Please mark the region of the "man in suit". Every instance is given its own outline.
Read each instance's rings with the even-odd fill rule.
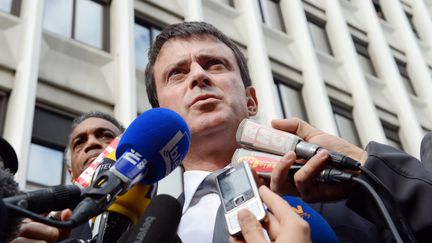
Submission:
[[[213,26],[203,22],[186,22],[168,26],[156,38],[148,53],[149,61],[146,70],[146,84],[148,97],[152,106],[169,108],[177,112],[186,120],[191,132],[191,146],[188,154],[183,162],[184,170],[184,207],[178,233],[183,242],[226,242],[227,238],[222,240],[218,239],[219,232],[215,223],[220,202],[216,193],[209,193],[203,196],[198,203],[191,203],[195,193],[207,176],[213,172],[227,166],[230,162],[234,151],[239,147],[235,138],[236,131],[241,121],[257,114],[258,104],[256,93],[249,76],[245,58],[235,44],[227,37]],[[323,150],[310,159],[294,176],[293,184],[287,182],[287,172],[296,159],[295,152],[289,152],[283,157],[274,170],[267,184],[274,192],[295,194],[310,202],[348,200],[354,211],[345,206],[345,202],[328,206],[332,209],[328,219],[332,220],[331,225],[347,226],[335,232],[346,242],[383,242],[391,240],[376,219],[369,218],[372,222],[366,220],[358,215],[376,208],[372,206],[363,207],[361,203],[369,201],[362,191],[346,185],[331,185],[319,183],[313,179],[327,166],[329,156],[327,151]],[[307,141],[346,155],[358,161],[366,167],[371,166],[379,177],[392,176],[391,183],[400,179],[397,173],[391,173],[379,162],[394,154],[400,160],[407,161],[411,156],[383,145],[371,143],[366,150],[357,147],[339,138],[325,133],[298,119],[284,119],[271,122],[274,128],[293,133]],[[417,176],[422,173],[421,168],[415,168],[409,176]],[[428,183],[418,183],[414,186],[428,190]],[[413,195],[405,195],[397,200],[401,202],[409,200]],[[424,230],[425,224],[418,228],[413,227],[414,234]],[[348,224],[340,219],[348,218],[356,223]],[[390,188],[396,191],[405,185],[397,183],[395,188]],[[411,158],[405,166],[409,167],[414,163]],[[422,174],[423,178],[430,178],[429,174]],[[419,204],[423,205],[427,200],[420,200]],[[354,196],[363,200],[353,201]],[[391,163],[391,167],[398,163]]]

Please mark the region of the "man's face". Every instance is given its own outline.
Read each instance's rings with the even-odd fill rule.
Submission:
[[[72,132],[70,137],[69,146],[71,153],[71,176],[73,180],[80,175],[91,163],[111,142],[114,138],[121,134],[121,131],[114,125],[105,119],[92,117],[81,122]]]
[[[257,105],[255,90],[251,87],[245,89],[241,77],[239,68],[235,57],[230,48],[220,41],[208,35],[200,35],[193,38],[173,38],[166,42],[162,47],[154,66],[154,74],[160,107],[165,107],[176,111],[185,119],[190,128],[192,135],[199,134],[205,134],[226,127],[231,123],[237,125],[244,118],[256,113]]]

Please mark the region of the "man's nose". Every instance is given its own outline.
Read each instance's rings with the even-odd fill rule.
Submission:
[[[191,69],[190,74],[191,72],[190,79],[190,87],[191,89],[195,87],[196,86],[200,87],[207,86],[211,86],[212,84],[207,72],[202,66],[197,63],[192,63],[191,65]]]
[[[87,142],[86,141],[85,152],[91,151],[89,150],[93,149],[98,149],[102,148],[102,142],[95,136],[91,135],[90,137],[89,135]]]

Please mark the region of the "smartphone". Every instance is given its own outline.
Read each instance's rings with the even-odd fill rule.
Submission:
[[[241,230],[237,218],[237,214],[241,209],[246,208],[250,210],[256,217],[259,221],[263,220],[266,214],[263,204],[259,196],[258,190],[250,168],[247,162],[243,162],[225,170],[216,177],[218,192],[223,206],[225,219],[228,227],[228,232],[232,235],[238,234]]]

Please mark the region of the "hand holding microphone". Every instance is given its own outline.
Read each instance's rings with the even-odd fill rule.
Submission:
[[[290,119],[276,120],[272,122],[273,129],[254,122],[244,125],[243,130],[240,126],[237,135],[237,141],[244,146],[254,149],[273,153],[283,155],[282,159],[276,164],[272,172],[269,185],[272,190],[280,194],[293,193],[293,189],[306,201],[310,202],[340,199],[346,197],[350,189],[350,185],[330,185],[319,183],[314,179],[330,164],[336,166],[342,166],[348,163],[349,168],[354,168],[361,165],[366,160],[367,152],[351,144],[340,138],[325,133],[311,126],[307,123],[297,118]],[[288,172],[297,159],[306,159],[307,161],[294,175],[294,184],[287,183]],[[332,151],[336,151],[339,153],[329,151],[321,148],[321,146]]]

